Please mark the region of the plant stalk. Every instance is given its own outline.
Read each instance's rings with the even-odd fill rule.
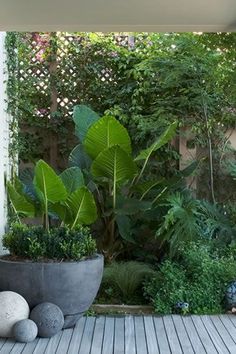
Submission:
[[[211,135],[209,129],[209,123],[208,119],[207,108],[204,102],[203,103],[203,107],[205,120],[206,124],[207,134],[208,145],[209,155],[209,160],[210,178],[210,185],[212,202],[215,204],[216,202],[214,188],[214,176],[213,161],[212,146],[212,142]]]

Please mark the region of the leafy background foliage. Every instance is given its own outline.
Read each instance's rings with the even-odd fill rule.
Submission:
[[[224,162],[229,158],[234,158],[234,153],[229,148],[223,132],[235,126],[235,33],[207,34],[176,33],[166,34],[141,33],[129,34],[59,33],[8,33],[6,44],[8,55],[9,80],[8,84],[9,110],[13,116],[12,133],[16,137],[11,147],[12,156],[19,149],[20,162],[35,162],[38,158],[42,158],[61,171],[66,165],[69,152],[76,142],[73,132],[72,114],[74,105],[83,103],[90,106],[94,111],[101,115],[105,112],[118,118],[129,130],[134,148],[149,146],[171,121],[177,121],[185,128],[181,134],[187,134],[189,146],[197,147],[197,157],[207,157],[202,165],[199,181],[207,181],[198,185],[199,196],[213,197],[209,194],[210,177],[208,151],[210,137],[213,152],[214,186],[217,200],[226,201],[226,193],[220,188],[223,180],[228,187],[230,182]],[[156,158],[150,170],[155,173],[158,168],[164,175],[173,173],[178,165],[178,139],[175,139],[176,149],[169,147],[163,147],[163,154]],[[15,129],[17,125],[21,127],[18,135]],[[188,133],[190,128],[193,135]]]

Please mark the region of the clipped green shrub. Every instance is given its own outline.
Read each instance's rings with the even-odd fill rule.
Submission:
[[[156,312],[166,314],[176,312],[175,306],[177,302],[187,302],[189,305],[189,312],[197,314],[205,313],[221,313],[224,309],[224,298],[226,287],[231,281],[236,279],[236,263],[234,257],[229,255],[228,257],[219,256],[216,252],[212,253],[209,246],[201,244],[191,243],[179,250],[180,256],[177,262],[167,260],[162,263],[152,279],[145,284],[145,292],[148,298],[153,304]]]
[[[92,257],[96,252],[96,242],[92,237],[89,228],[85,227],[79,226],[72,230],[67,227],[51,228],[50,231],[45,230],[42,226],[31,226],[29,227],[23,224],[16,224],[18,223],[12,225],[8,233],[5,234],[3,238],[3,246],[10,251],[11,257],[16,257],[30,259],[37,261],[38,260],[73,260],[77,261],[88,257]]]
[[[143,287],[144,281],[151,277],[154,273],[151,267],[147,264],[141,262],[133,261],[127,262],[114,262],[105,268],[102,283],[102,287],[101,291],[105,296],[107,300],[114,298],[123,303],[130,304],[142,302]]]

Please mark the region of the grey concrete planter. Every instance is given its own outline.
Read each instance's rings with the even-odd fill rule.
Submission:
[[[25,298],[31,308],[40,303],[45,302],[52,302],[60,307],[65,317],[65,324],[64,328],[72,327],[82,315],[91,305],[98,291],[101,281],[103,273],[103,265],[104,261],[102,255],[97,255],[93,258],[76,262],[54,262],[46,263],[26,261],[9,261],[0,257],[0,291],[4,291],[8,290],[17,292]]]

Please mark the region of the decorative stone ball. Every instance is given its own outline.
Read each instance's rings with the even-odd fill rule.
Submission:
[[[178,313],[187,314],[189,311],[189,304],[186,302],[178,302],[175,304],[175,308]]]
[[[185,302],[177,302],[175,306],[177,310],[178,309],[182,309],[180,310],[184,309],[185,309],[185,310],[189,308],[189,304]]]
[[[64,323],[64,316],[61,310],[57,305],[47,302],[38,305],[31,311],[30,318],[32,320],[35,322],[38,328],[38,334],[40,337],[44,337],[48,338],[53,336],[59,332],[63,327]]]
[[[12,337],[12,331],[13,327],[18,321],[26,319],[29,317],[29,312],[30,312],[28,304],[22,296],[17,293],[10,291],[4,291],[0,293],[0,337]]]
[[[230,283],[226,291],[225,297],[226,301],[227,308],[231,308],[236,307],[236,281],[235,281],[231,283]]]
[[[37,337],[38,331],[37,325],[33,321],[29,319],[25,319],[18,322],[13,326],[13,331],[12,329],[13,335],[14,339],[19,342],[26,343],[31,342]]]

